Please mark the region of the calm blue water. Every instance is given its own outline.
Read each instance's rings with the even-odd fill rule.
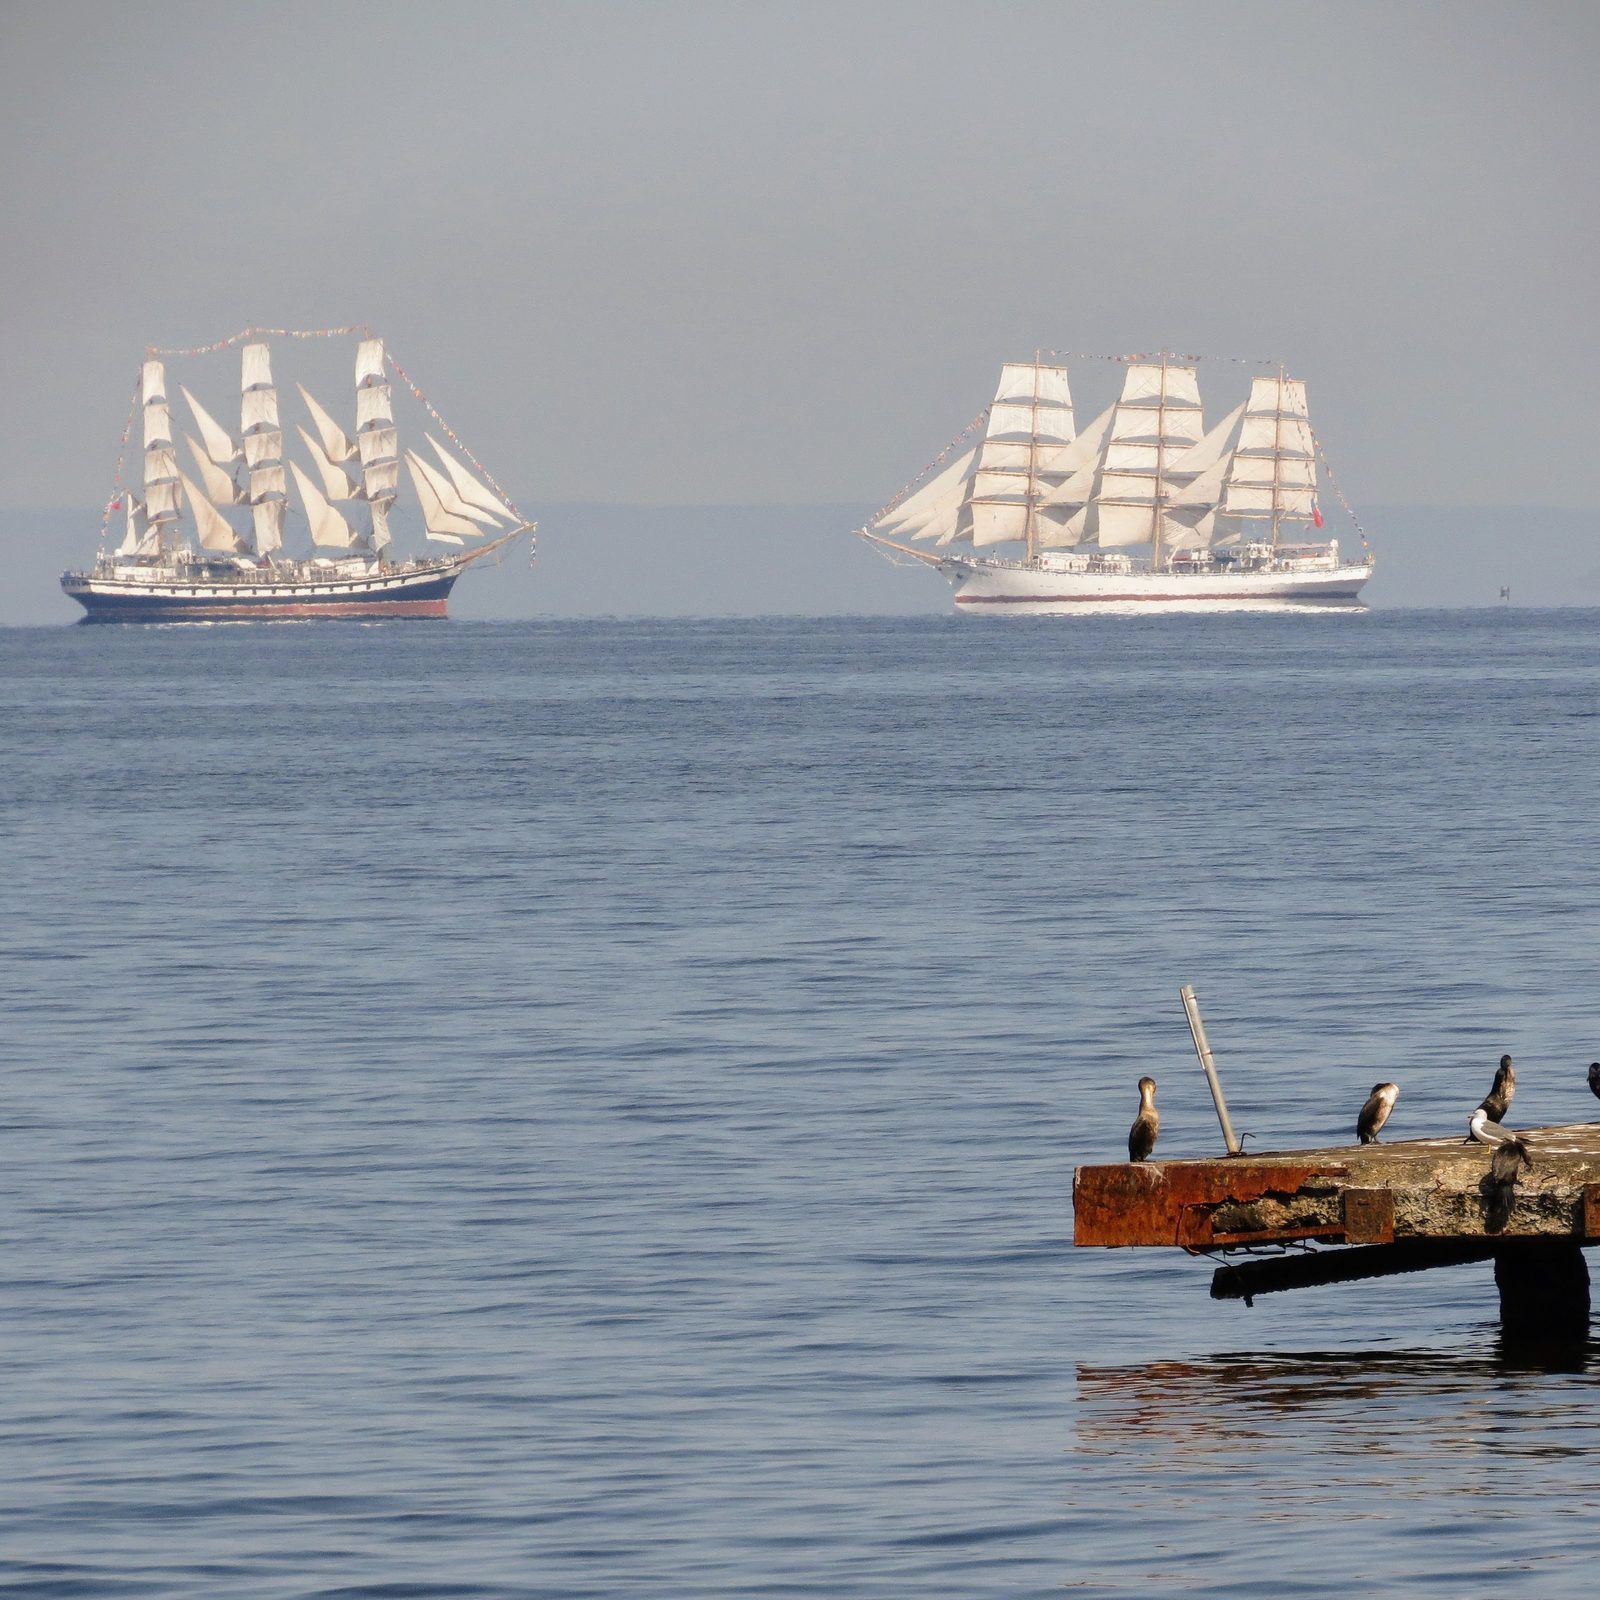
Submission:
[[[1590,1117],[1582,1067],[1598,1054],[1600,613],[1480,612],[1314,617],[74,629],[0,631],[0,941],[6,996],[0,1097],[0,1594],[40,1596],[1001,1596],[1593,1594],[1600,1543],[1600,1398],[1593,1373],[1529,1371],[1499,1359],[1488,1265],[1239,1304],[1211,1303],[1205,1262],[1070,1248],[1073,1166],[1120,1156],[1141,1071],[1160,1080],[1166,1155],[1219,1148],[1175,990],[1197,984],[1238,1124],[1265,1145],[1343,1138],[1375,1078],[1402,1082],[1395,1135],[1454,1130],[1511,1049],[1524,1123]]]

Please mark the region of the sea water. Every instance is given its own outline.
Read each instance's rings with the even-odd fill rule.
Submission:
[[[43,1596],[706,1596],[1593,1595],[1600,1548],[1600,1393],[1589,1370],[1544,1370],[1501,1354],[1488,1265],[1229,1304],[1208,1300],[1209,1264],[1171,1252],[1072,1249],[1073,1167],[1120,1158],[1141,1073],[1159,1080],[1163,1155],[1217,1153],[1221,1141],[1177,998],[1196,985],[1236,1124],[1260,1147],[1344,1140],[1373,1081],[1401,1084],[1392,1137],[1456,1132],[1509,1049],[1521,1125],[1600,1117],[1582,1079],[1599,1050],[1600,615],[1489,611],[1321,616],[71,628],[0,631],[0,942],[6,986],[0,1125],[0,1594]]]

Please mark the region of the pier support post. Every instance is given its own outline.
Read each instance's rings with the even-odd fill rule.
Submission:
[[[1587,1342],[1590,1310],[1589,1276],[1581,1245],[1571,1239],[1528,1239],[1502,1243],[1495,1256],[1495,1277],[1500,1297],[1502,1335],[1506,1342],[1522,1345],[1571,1345]]]

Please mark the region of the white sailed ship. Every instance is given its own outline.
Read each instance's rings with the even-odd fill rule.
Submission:
[[[84,607],[89,621],[204,621],[246,619],[445,616],[449,591],[467,566],[534,530],[503,494],[427,433],[432,459],[401,445],[394,419],[383,342],[375,337],[359,337],[354,363],[353,432],[349,432],[302,386],[297,386],[307,421],[295,424],[305,463],[286,452],[269,344],[253,331],[224,343],[242,345],[239,374],[239,430],[232,434],[183,384],[178,386],[195,431],[174,425],[164,362],[154,353],[143,363],[136,402],[143,447],[138,489],[119,484],[102,525],[103,546],[92,570],[63,574],[62,589]],[[425,539],[454,550],[398,556],[391,519],[399,499],[402,458],[415,493]],[[288,518],[302,516],[308,552],[297,557],[287,551]],[[124,529],[120,543],[110,549],[111,516],[120,510]],[[180,432],[192,462],[193,477],[181,465],[174,440]]]
[[[933,565],[951,581],[959,608],[1050,614],[1097,602],[1354,602],[1373,571],[1372,558],[1341,559],[1337,539],[1319,543],[1307,537],[1323,525],[1317,497],[1317,446],[1310,426],[1304,381],[1279,375],[1253,377],[1248,399],[1209,428],[1205,425],[1195,367],[1163,357],[1128,361],[1120,396],[1081,431],[1076,428],[1067,368],[1042,361],[1005,364],[994,401],[939,462],[858,531],[874,545]]]

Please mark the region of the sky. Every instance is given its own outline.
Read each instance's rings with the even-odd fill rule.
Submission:
[[[520,505],[875,507],[914,475],[990,398],[1000,362],[1044,349],[1110,354],[1157,349],[1282,361],[1309,382],[1313,417],[1346,492],[1362,505],[1592,509],[1596,399],[1600,5],[1392,3],[801,4],[80,4],[13,0],[0,11],[0,295],[9,381],[0,392],[0,510],[104,505],[135,368],[146,344],[198,346],[252,324],[304,328],[370,322]],[[1209,414],[1242,399],[1247,367],[1203,368]],[[1082,415],[1112,369],[1081,366]]]

